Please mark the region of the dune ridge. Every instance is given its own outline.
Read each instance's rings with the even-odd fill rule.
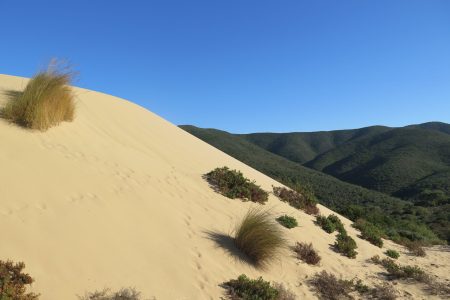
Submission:
[[[358,232],[350,226],[351,222],[340,216],[349,233],[357,241],[359,254],[355,260],[342,256],[331,249],[336,235],[326,233],[313,223],[314,217],[297,210],[270,194],[266,207],[271,209],[274,216],[288,214],[296,217],[300,226],[290,230],[284,230],[290,243],[301,242],[312,243],[322,257],[321,266],[310,266],[295,259],[295,254],[288,251],[279,261],[265,270],[256,269],[238,258],[229,240],[214,238],[226,236],[248,208],[257,204],[229,199],[213,191],[201,176],[216,167],[226,166],[239,170],[267,191],[281,184],[216,149],[149,111],[131,102],[112,96],[80,88],[74,88],[76,96],[75,120],[43,132],[23,129],[0,118],[0,138],[2,145],[0,152],[0,226],[3,244],[0,248],[0,259],[26,262],[26,271],[34,277],[33,291],[41,293],[43,299],[73,299],[87,291],[105,288],[136,287],[144,296],[159,299],[218,299],[225,296],[219,284],[243,274],[285,284],[301,299],[315,299],[315,295],[305,280],[323,269],[352,280],[356,275],[370,285],[381,282],[379,275],[381,268],[366,261],[375,254],[382,256],[385,249],[397,249],[401,254],[399,263],[416,264],[448,283],[450,272],[450,251],[438,246],[428,250],[427,257],[410,257],[403,248],[386,240],[383,250],[357,237]],[[23,89],[28,79],[0,74],[0,91]],[[396,287],[404,297],[433,299],[417,285],[399,283]],[[321,212],[327,215],[333,212],[319,204]],[[6,98],[2,93],[0,97],[0,106],[4,105]]]

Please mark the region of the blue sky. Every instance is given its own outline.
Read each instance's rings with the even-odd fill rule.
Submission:
[[[76,85],[126,98],[147,108],[174,123],[216,128],[239,133],[269,131],[275,132],[328,130],[361,127],[378,124],[396,126],[433,121],[450,122],[450,1],[418,0],[325,0],[278,0],[136,1],[87,0],[69,1],[0,0],[0,73],[29,77],[53,57],[69,59],[79,73]]]

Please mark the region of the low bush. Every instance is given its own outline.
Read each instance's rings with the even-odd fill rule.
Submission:
[[[337,300],[340,299],[353,299],[349,294],[353,291],[354,287],[353,282],[349,280],[338,279],[334,274],[329,273],[325,271],[320,272],[322,273],[318,273],[312,278],[311,282],[321,299]]]
[[[227,167],[220,168],[216,168],[205,175],[206,180],[220,193],[225,196],[232,199],[239,198],[263,204],[268,201],[268,193],[262,189],[257,185],[253,182],[243,176],[242,172],[235,170],[231,170]]]
[[[310,244],[304,243],[300,243],[298,241],[293,249],[296,254],[297,254],[297,258],[307,263],[307,264],[316,265],[320,262],[321,258],[318,254],[316,250],[313,247],[311,242]]]
[[[236,226],[234,239],[236,247],[246,254],[257,267],[264,267],[274,259],[276,258],[282,248],[286,247],[286,241],[283,237],[282,229],[274,222],[270,213],[257,208],[254,208],[249,210],[243,219]]]
[[[425,257],[426,255],[426,253],[423,247],[423,244],[419,241],[407,241],[409,242],[405,242],[404,244],[411,254],[417,256],[421,257]]]
[[[320,215],[316,216],[316,224],[320,226],[322,229],[328,233],[331,233],[337,230],[338,232],[346,234],[346,231],[343,224],[339,218],[335,215],[332,214],[327,217]]]
[[[274,195],[278,197],[281,201],[286,202],[295,208],[300,209],[306,212],[306,213],[314,215],[319,213],[317,206],[317,200],[314,195],[311,189],[297,185],[295,190],[288,189],[283,187],[273,187],[273,191]]]
[[[271,285],[271,283],[267,281],[264,281],[261,276],[257,279],[249,279],[246,275],[242,274],[237,279],[233,279],[227,282],[222,285],[227,290],[228,294],[232,299],[253,300],[278,300],[279,292],[277,288]]]
[[[353,238],[344,233],[339,233],[336,238],[336,241],[334,245],[337,251],[342,254],[350,258],[355,258],[357,254],[358,253],[354,250],[357,248],[357,245]]]
[[[32,293],[26,293],[27,286],[32,284],[34,280],[32,278],[29,274],[24,274],[23,269],[25,268],[25,264],[23,262],[15,263],[11,261],[0,261],[0,300],[37,300],[39,297],[39,295]]]
[[[390,249],[386,251],[385,254],[391,258],[396,259],[398,259],[400,255],[396,250],[394,250]]]
[[[377,227],[371,223],[363,219],[359,219],[352,225],[361,232],[361,238],[362,238],[377,246],[381,248],[383,246],[383,242],[381,238],[383,234],[381,230]]]
[[[272,283],[273,287],[278,290],[278,297],[275,299],[280,300],[296,300],[297,298],[295,294],[290,290],[280,283]]]
[[[55,126],[64,121],[72,121],[74,117],[75,107],[73,94],[70,85],[72,78],[72,73],[67,71],[63,71],[54,64],[49,67],[47,71],[40,72],[30,79],[24,90],[21,92],[8,93],[10,99],[3,110],[3,116],[8,119],[18,124],[28,128],[44,131],[51,127]]]
[[[379,256],[374,256],[371,261],[384,267],[388,273],[391,279],[408,279],[420,282],[426,283],[430,281],[430,277],[424,270],[417,266],[401,266],[395,263],[395,261],[389,258],[385,258],[380,260]]]
[[[377,285],[369,291],[373,299],[389,300],[393,300],[397,299],[397,293],[395,289],[390,285],[386,283],[382,285]]]
[[[289,229],[290,229],[294,228],[298,226],[297,220],[293,217],[285,215],[283,216],[281,216],[276,219],[280,224]]]
[[[87,293],[82,297],[77,297],[81,300],[141,300],[141,293],[136,290],[133,288],[123,288],[116,292],[113,292],[112,293],[110,289],[104,289],[100,291],[98,291]]]

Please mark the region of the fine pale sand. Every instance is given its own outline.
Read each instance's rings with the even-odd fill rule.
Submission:
[[[384,249],[380,249],[357,237],[357,231],[350,227],[351,222],[343,219],[349,234],[357,241],[359,254],[356,259],[349,259],[333,251],[334,234],[327,234],[313,223],[314,218],[283,203],[271,194],[267,206],[275,215],[288,214],[297,217],[300,227],[284,232],[292,245],[297,241],[311,242],[322,257],[321,266],[310,266],[297,260],[290,251],[265,271],[257,270],[240,260],[226,235],[232,231],[235,221],[243,216],[252,203],[229,199],[214,192],[201,176],[215,167],[227,166],[241,171],[268,191],[280,184],[187,133],[149,111],[130,102],[108,95],[75,87],[77,98],[77,108],[75,120],[43,132],[27,130],[0,119],[0,228],[1,236],[0,259],[26,262],[26,271],[36,278],[32,288],[45,300],[75,299],[86,292],[109,287],[115,290],[121,287],[136,287],[146,298],[167,299],[219,299],[225,295],[219,284],[244,273],[251,277],[262,276],[267,280],[283,283],[303,299],[317,298],[306,282],[316,272],[326,270],[346,279],[361,278],[369,285],[382,282],[383,269],[366,261],[373,255],[381,255],[389,247],[401,252],[400,263],[417,264],[448,283],[450,275],[450,250],[434,248],[429,250],[426,258],[410,257],[404,248],[386,240]],[[400,283],[394,286],[401,292],[402,298],[431,299],[419,285]],[[0,91],[23,89],[28,79],[0,74]],[[320,205],[321,212],[326,215],[332,212]],[[0,106],[5,102],[3,93],[0,97]]]

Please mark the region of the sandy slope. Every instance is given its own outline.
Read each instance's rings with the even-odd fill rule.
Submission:
[[[27,270],[36,280],[33,289],[42,294],[42,299],[74,299],[85,291],[110,287],[135,286],[147,297],[154,296],[158,299],[219,299],[224,293],[218,284],[244,273],[252,277],[262,275],[265,279],[284,283],[302,299],[316,298],[306,284],[305,278],[320,270],[325,269],[350,279],[357,275],[369,284],[379,281],[380,268],[366,262],[368,258],[383,251],[356,237],[356,231],[348,226],[348,231],[356,239],[359,246],[357,259],[351,260],[336,253],[329,248],[334,241],[334,235],[329,235],[313,224],[313,218],[282,203],[271,194],[268,205],[275,215],[287,213],[298,218],[301,227],[285,231],[292,244],[296,241],[313,242],[323,259],[320,267],[312,267],[298,261],[288,251],[281,260],[266,271],[259,271],[247,265],[219,244],[228,245],[229,241],[219,238],[232,230],[234,221],[241,217],[251,204],[229,199],[215,193],[200,176],[215,167],[226,165],[240,170],[267,190],[278,183],[203,142],[150,112],[130,102],[100,93],[77,88],[77,114],[74,122],[63,124],[44,133],[26,130],[0,119],[0,223],[1,235],[0,258],[26,262]],[[449,253],[442,251],[430,251],[427,258],[412,258],[403,253],[400,262],[411,260],[440,276],[442,280],[450,276]],[[23,78],[0,75],[0,90],[23,88],[27,81]],[[399,284],[397,288],[409,291],[414,298],[427,298],[418,286]],[[331,213],[328,209],[321,207],[323,214]],[[5,100],[2,94],[0,103]]]

